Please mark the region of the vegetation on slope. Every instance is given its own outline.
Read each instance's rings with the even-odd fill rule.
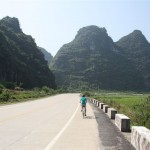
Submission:
[[[141,88],[141,89],[148,90],[150,89],[150,54],[150,45],[148,41],[147,41],[145,37],[140,30],[135,30],[130,34],[122,38],[116,43],[121,49],[121,51],[136,69],[138,73],[135,77],[138,75],[142,78],[140,79],[143,84]]]
[[[53,56],[43,48],[42,47],[38,47],[38,48],[44,55],[45,60],[47,61],[48,65],[49,66],[53,59]]]
[[[72,89],[79,89],[77,90],[86,89],[96,89],[119,90],[134,90],[138,91],[143,90],[148,90],[148,86],[145,85],[150,85],[149,77],[150,73],[149,68],[148,70],[149,63],[148,59],[144,59],[144,56],[150,60],[150,56],[146,54],[150,52],[150,47],[147,47],[147,53],[143,51],[143,58],[142,56],[143,63],[141,63],[141,55],[126,55],[120,42],[116,43],[109,37],[105,28],[100,28],[96,26],[90,26],[81,28],[73,41],[69,43],[62,46],[54,58],[51,64],[51,68],[56,78],[57,85],[61,87]],[[139,37],[141,35],[137,35],[139,38],[138,40],[131,40],[128,38],[130,42],[134,45],[136,43],[140,43],[142,40],[142,44],[146,40]],[[138,61],[133,62],[129,57],[134,58]],[[124,45],[129,45],[129,42],[124,42]],[[141,44],[137,44],[138,48]],[[136,47],[135,50],[140,51]],[[141,71],[139,67],[144,69]],[[132,34],[128,36],[134,36]]]
[[[42,52],[38,49],[36,44],[33,38],[30,36],[23,33],[20,27],[18,19],[16,18],[15,18],[6,17],[1,20],[0,21],[0,83],[3,84],[7,82],[12,84],[15,83],[19,86],[22,85],[23,88],[28,88],[28,89],[32,88],[37,87],[47,86],[51,88],[56,88],[55,79],[52,73],[48,67],[47,63],[44,59]]]

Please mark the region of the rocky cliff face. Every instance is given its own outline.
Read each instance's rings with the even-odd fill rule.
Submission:
[[[118,43],[114,43],[112,39],[109,37],[105,28],[100,28],[96,26],[89,26],[80,29],[75,37],[75,39],[71,42],[62,46],[54,58],[52,63],[51,68],[55,75],[58,86],[63,86],[68,88],[87,89],[100,89],[135,90],[140,90],[145,84],[143,81],[143,76],[139,72],[139,71],[125,53],[122,46]]]
[[[20,27],[19,22],[17,18],[6,17],[1,20],[0,21],[0,83],[2,84],[5,82],[17,83],[18,85],[22,84],[22,87],[26,88],[30,88],[46,86],[53,88],[56,88],[55,79],[52,73],[48,67],[47,63],[44,59],[44,56],[40,50],[38,49],[36,44],[33,38],[23,33]]]

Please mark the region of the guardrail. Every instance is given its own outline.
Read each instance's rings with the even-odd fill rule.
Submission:
[[[108,113],[108,117],[111,119],[115,119],[115,124],[119,129],[122,132],[131,132],[131,143],[135,148],[137,150],[150,150],[150,130],[145,127],[141,126],[132,126],[131,128],[130,122],[130,118],[123,114],[119,114],[116,112],[118,111],[113,108],[111,108],[107,105],[99,101],[98,101],[95,99],[90,98],[90,101],[95,104],[96,104],[96,106],[103,110],[107,115]]]

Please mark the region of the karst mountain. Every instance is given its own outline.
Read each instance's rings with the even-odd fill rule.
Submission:
[[[73,41],[62,46],[54,57],[43,48],[37,46],[32,36],[24,34],[17,18],[6,17],[0,20],[0,84],[6,84],[10,86],[13,84],[20,85],[24,88],[28,89],[38,87],[47,86],[51,88],[56,88],[56,85],[62,88],[83,90],[96,90],[100,89],[113,90],[134,90],[141,91],[146,90],[147,92],[150,88],[150,44],[140,30],[135,30],[131,33],[123,37],[116,42],[109,36],[106,29],[92,25],[81,28],[76,35]]]
[[[63,87],[71,89],[96,89],[119,90],[148,90],[150,87],[150,45],[141,31],[137,30],[122,38],[118,42],[114,42],[108,34],[106,29],[95,26],[90,26],[84,27],[79,30],[73,41],[69,43],[62,46],[54,58],[51,64],[51,68],[56,78],[56,82],[59,87]]]
[[[47,86],[51,88],[56,88],[56,85],[54,76],[49,68],[47,64],[47,61],[45,61],[43,53],[39,50],[33,38],[29,35],[24,34],[20,26],[19,22],[17,18],[6,17],[0,20],[0,84],[7,84],[7,86],[11,86],[14,83],[20,86],[20,85],[24,88],[28,89],[32,88],[37,87]]]

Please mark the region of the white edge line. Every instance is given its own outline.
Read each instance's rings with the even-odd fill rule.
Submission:
[[[77,112],[80,105],[81,104],[79,104],[76,109],[72,116],[71,117],[62,129],[52,140],[47,146],[44,150],[50,150],[57,141],[59,138],[63,133],[69,125],[75,116]]]

